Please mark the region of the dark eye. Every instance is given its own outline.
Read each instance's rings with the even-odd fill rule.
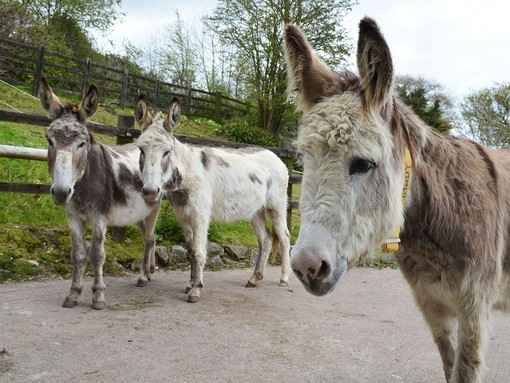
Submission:
[[[79,149],[84,147],[86,143],[84,140],[83,142],[81,142],[78,146]]]
[[[359,159],[354,159],[351,164],[349,170],[349,175],[353,175],[359,173],[366,173],[374,167],[376,165],[372,162],[364,159],[357,158]]]
[[[163,158],[167,156],[168,154],[169,156],[170,151],[166,151],[165,153],[164,151]]]

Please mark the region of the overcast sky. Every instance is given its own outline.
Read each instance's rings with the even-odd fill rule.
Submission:
[[[395,69],[398,74],[420,75],[439,82],[459,101],[471,91],[492,86],[497,82],[510,82],[510,1],[503,0],[359,0],[359,4],[345,18],[344,25],[354,47],[357,40],[357,26],[360,19],[366,15],[372,17],[377,21],[385,36],[392,52]],[[188,23],[194,22],[198,25],[201,17],[212,12],[217,4],[217,0],[161,0],[142,2],[138,0],[123,0],[123,11],[127,14],[122,23],[116,26],[107,36],[119,49],[124,38],[138,46],[145,46],[151,36],[161,36],[165,27],[174,21],[174,10],[178,10],[182,18]],[[99,45],[108,49],[105,39],[98,39]],[[354,55],[349,62],[354,63]]]

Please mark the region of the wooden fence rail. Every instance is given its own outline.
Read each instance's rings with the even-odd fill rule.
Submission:
[[[123,143],[131,142],[141,134],[140,130],[134,128],[134,116],[118,115],[118,127],[91,122],[87,122],[87,128],[93,132],[117,137],[117,143]],[[289,202],[288,207],[287,222],[290,230],[291,222],[292,210],[300,208],[298,202],[292,200],[293,184],[301,184],[301,177],[297,176],[292,176],[292,170],[294,162],[297,157],[296,152],[288,147],[284,148],[280,148],[264,147],[274,152],[287,166],[290,175],[288,189],[288,198]],[[47,160],[47,151],[44,149],[28,148],[5,145],[0,145],[0,157],[45,161]],[[48,127],[50,120],[44,116],[27,114],[0,110],[0,121],[26,124],[44,127]],[[0,192],[39,194],[49,194],[49,185],[20,183],[12,183],[0,182]],[[252,145],[192,137],[187,136],[175,135],[181,142],[194,145],[214,147],[226,147],[230,148],[253,147]]]
[[[191,87],[168,83],[158,79],[131,73],[127,68],[113,67],[94,62],[91,58],[80,59],[49,51],[43,46],[34,46],[0,38],[0,79],[13,85],[23,86],[31,88],[33,95],[37,96],[40,78],[43,74],[48,77],[53,89],[58,92],[71,94],[81,97],[85,94],[90,84],[95,83],[101,91],[101,99],[118,105],[123,109],[127,106],[131,106],[137,95],[141,93],[145,94],[148,102],[152,104],[155,110],[165,110],[173,97],[178,97],[183,105],[183,112],[187,117],[196,116],[210,118],[217,121],[237,115],[247,116],[250,112],[250,103],[225,96],[219,92],[213,93]]]

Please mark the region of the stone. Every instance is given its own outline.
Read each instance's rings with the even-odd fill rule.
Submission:
[[[231,259],[237,261],[242,261],[251,260],[251,258],[252,250],[248,247],[244,246],[232,245],[228,245],[224,247],[225,253],[226,256]]]
[[[188,262],[188,255],[187,250],[183,247],[179,245],[173,245],[171,248],[171,255],[175,262],[179,263],[183,263]]]
[[[166,247],[162,246],[155,246],[155,251],[156,263],[159,267],[163,267],[164,268],[168,266],[169,260],[169,256]]]
[[[217,255],[221,257],[222,256],[226,253],[225,252],[224,248],[220,245],[216,243],[212,242],[208,242],[207,247],[207,253],[209,257],[213,257]]]
[[[210,267],[217,268],[223,266],[223,262],[220,256],[219,255],[215,255],[215,256],[208,258],[206,262],[206,267]]]

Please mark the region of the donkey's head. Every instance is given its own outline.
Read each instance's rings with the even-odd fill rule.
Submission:
[[[143,131],[137,141],[137,145],[140,149],[140,158],[139,162],[142,175],[143,186],[142,190],[144,198],[148,201],[160,200],[165,190],[177,190],[182,179],[181,175],[175,164],[175,140],[173,132],[180,122],[181,111],[179,102],[177,98],[173,99],[169,106],[166,118],[163,118],[162,113],[157,113],[153,118],[147,108],[146,102],[143,96],[139,96],[135,102],[135,118]]]
[[[39,97],[42,104],[52,121],[46,132],[46,136],[48,143],[48,166],[52,181],[50,191],[55,203],[61,205],[68,204],[73,195],[75,185],[84,175],[86,170],[88,150],[93,142],[93,136],[87,131],[86,120],[95,113],[98,103],[98,91],[95,85],[90,86],[86,95],[78,105],[72,104],[63,105],[59,99],[53,92],[44,76],[40,80]]]
[[[357,57],[359,77],[350,72],[334,73],[317,57],[303,33],[294,25],[286,25],[284,34],[286,59],[288,67],[289,91],[296,92],[299,105],[303,112],[299,128],[297,144],[302,157],[304,169],[300,204],[301,224],[299,235],[292,252],[291,262],[293,270],[309,292],[320,296],[331,291],[350,265],[382,243],[402,220],[403,155],[405,146],[398,144],[390,122],[394,103],[392,92],[393,68],[389,49],[376,23],[368,17],[360,21]]]

